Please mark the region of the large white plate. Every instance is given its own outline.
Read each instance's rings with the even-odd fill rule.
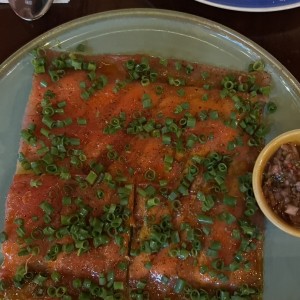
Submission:
[[[274,11],[285,10],[295,8],[300,6],[300,0],[196,0],[196,1],[213,6],[226,9],[239,11],[258,12],[263,12]]]
[[[268,139],[284,131],[300,127],[300,85],[292,75],[273,57],[259,46],[235,32],[221,25],[202,18],[180,13],[160,10],[140,9],[130,9],[96,14],[76,20],[56,28],[43,35],[26,45],[14,54],[0,66],[0,214],[0,228],[4,227],[4,218],[5,198],[15,170],[19,139],[19,133],[26,103],[30,92],[32,72],[30,51],[38,46],[45,45],[52,47],[58,46],[63,49],[70,49],[82,42],[87,42],[93,53],[145,53],[161,56],[178,58],[226,67],[244,70],[252,60],[263,59],[267,66],[267,70],[272,74],[273,80],[272,100],[276,102],[280,111],[274,115],[272,130]],[[264,265],[265,275],[265,287],[264,300],[300,300],[299,284],[300,272],[300,239],[289,237],[268,223],[266,231],[266,239]]]

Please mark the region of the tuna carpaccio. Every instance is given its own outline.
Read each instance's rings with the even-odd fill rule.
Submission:
[[[251,186],[251,173],[254,162],[263,144],[266,131],[263,114],[264,107],[269,95],[271,78],[263,69],[263,62],[252,63],[249,70],[243,72],[174,59],[166,59],[144,55],[108,55],[88,56],[78,53],[64,53],[38,50],[33,61],[34,73],[31,93],[24,116],[17,168],[7,198],[2,249],[4,259],[0,269],[0,296],[4,299],[230,299],[261,299],[263,289],[263,219],[256,205]]]

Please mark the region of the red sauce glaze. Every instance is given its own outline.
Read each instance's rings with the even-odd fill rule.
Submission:
[[[262,228],[261,215],[253,207],[250,182],[241,189],[241,181],[249,175],[261,146],[250,147],[248,143],[252,137],[242,124],[252,112],[257,114],[256,125],[261,125],[263,104],[268,99],[264,95],[238,91],[234,94],[222,95],[224,78],[231,78],[237,86],[253,80],[256,86],[270,86],[270,76],[264,72],[241,72],[171,59],[163,63],[161,59],[142,55],[127,56],[101,55],[81,58],[96,63],[95,72],[67,69],[58,82],[52,82],[48,74],[34,75],[32,90],[23,120],[23,133],[32,139],[21,139],[19,151],[22,157],[7,198],[5,232],[8,238],[2,245],[4,261],[0,269],[0,279],[6,288],[1,292],[5,299],[26,299],[40,293],[39,299],[49,299],[49,286],[66,287],[65,294],[76,300],[82,292],[93,299],[102,299],[112,294],[117,299],[136,299],[141,294],[152,299],[191,297],[191,292],[215,295],[221,290],[230,293],[238,293],[241,286],[247,285],[254,292],[250,299],[258,299],[262,289]],[[143,73],[145,84],[131,78],[126,64],[129,60],[135,64],[149,64],[149,70]],[[45,122],[45,108],[56,111],[50,118],[54,125],[65,120],[71,120],[66,126],[49,128]],[[94,88],[87,100],[81,95],[96,81],[88,76],[105,79],[101,88]],[[216,166],[207,166],[209,156],[218,155]],[[53,282],[50,274],[55,271],[62,275],[59,282]],[[158,228],[164,242],[155,242],[153,237]],[[47,52],[46,61],[59,57],[58,53]],[[46,278],[43,284],[37,284],[35,279],[39,274]],[[73,280],[85,282],[82,287],[74,287]],[[151,180],[144,177],[149,171],[155,174]],[[45,101],[47,90],[53,93],[51,99]],[[21,279],[17,276],[22,266],[25,271]],[[27,166],[37,164],[41,172]],[[215,179],[219,171],[223,169],[221,178]],[[184,282],[185,288],[178,289],[178,284]],[[147,82],[150,77],[154,72],[155,80]],[[76,247],[68,251],[66,244]],[[47,82],[47,88],[41,85],[42,80]],[[226,202],[225,197],[231,198],[232,204]],[[60,250],[53,256],[53,247]],[[45,212],[44,203],[51,211]],[[156,206],[148,206],[156,200]],[[53,175],[47,172],[54,169]],[[77,121],[84,120],[86,125]]]

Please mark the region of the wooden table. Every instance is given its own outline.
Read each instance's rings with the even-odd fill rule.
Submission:
[[[194,0],[186,0],[182,1],[174,0],[105,0],[101,1],[97,0],[70,0],[69,4],[54,4],[45,16],[38,20],[31,22],[25,21],[16,16],[8,4],[0,4],[0,36],[1,40],[0,49],[0,64],[20,47],[39,35],[52,28],[68,21],[90,14],[109,10],[126,8],[143,7],[166,9],[185,12],[200,16],[217,22],[233,29],[249,38],[264,48],[276,58],[300,81],[300,8],[293,9],[275,12],[255,13],[233,11],[221,9],[198,3]]]

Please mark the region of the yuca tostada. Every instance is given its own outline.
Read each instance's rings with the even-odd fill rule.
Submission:
[[[263,287],[263,222],[252,192],[251,173],[254,162],[263,144],[266,131],[263,113],[269,94],[271,78],[264,70],[262,62],[252,63],[247,73],[178,60],[157,58],[146,55],[110,55],[88,56],[78,53],[60,53],[38,49],[33,60],[34,72],[32,90],[24,116],[17,169],[7,197],[5,228],[1,235],[4,260],[0,270],[0,299],[189,299],[218,300],[261,299]]]

